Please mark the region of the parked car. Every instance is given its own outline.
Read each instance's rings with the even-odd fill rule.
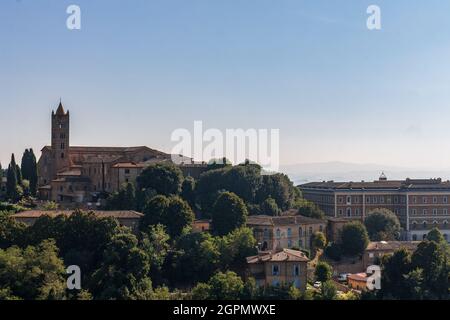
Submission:
[[[320,281],[316,281],[315,283],[314,281],[313,287],[317,289],[321,288],[321,282]]]

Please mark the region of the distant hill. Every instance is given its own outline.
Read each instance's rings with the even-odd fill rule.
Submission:
[[[389,180],[393,180],[409,178],[435,178],[439,177],[445,180],[450,179],[450,169],[440,170],[432,170],[416,168],[400,167],[376,164],[365,164],[341,162],[337,162],[311,163],[307,163],[281,166],[280,171],[286,173],[296,185],[308,182],[317,181],[327,181],[331,180],[336,181],[370,181],[377,180],[383,171]]]

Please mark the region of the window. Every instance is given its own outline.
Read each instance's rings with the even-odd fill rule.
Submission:
[[[373,198],[373,202],[375,205],[378,201],[378,197],[375,197],[375,195]]]
[[[287,231],[287,235],[288,237],[292,237],[292,232],[291,228],[288,228]]]
[[[417,203],[417,197],[414,196],[413,199],[413,203]]]
[[[448,203],[448,198],[449,197],[445,196],[443,198],[443,203]]]
[[[274,276],[278,276],[279,274],[279,266],[275,264],[273,265],[272,266],[272,275]]]
[[[437,197],[433,197],[433,202],[435,205],[438,201]]]
[[[384,196],[381,196],[380,199],[380,203],[383,204],[384,204],[385,200]]]
[[[422,224],[424,229],[425,228],[426,230],[427,226],[427,222],[425,220]]]
[[[428,213],[427,209],[423,209],[422,213],[424,214],[422,215],[427,215],[427,211]]]
[[[413,221],[411,226],[413,230],[416,229],[417,224],[414,220],[414,223]]]
[[[282,230],[278,229],[276,231],[276,236],[278,239],[281,238],[281,231]]]
[[[369,203],[370,203],[370,197],[366,197],[366,202]]]
[[[64,153],[61,153],[61,159],[64,159],[65,157]]]
[[[411,213],[413,214],[411,215],[416,215],[417,214],[417,210],[416,209],[412,209]]]
[[[292,240],[289,239],[287,244],[289,249],[290,248],[292,247]]]
[[[313,231],[313,228],[311,227],[309,227],[309,235],[312,235]]]
[[[347,217],[351,217],[351,208],[347,208],[346,213]]]
[[[302,248],[303,248],[303,242],[300,238],[299,243],[299,247]]]
[[[343,198],[341,197],[338,198],[339,203],[343,203]]]
[[[347,196],[347,204],[351,204],[351,196]]]
[[[417,236],[415,233],[412,237],[413,242],[414,241],[417,241]]]
[[[301,227],[299,227],[299,236],[303,236],[303,231]]]
[[[427,202],[427,198],[426,197],[422,197],[422,201],[425,205]]]
[[[65,143],[61,143],[61,148],[62,150],[65,149]]]
[[[398,202],[398,197],[396,197],[398,196],[394,197],[394,203],[397,204]]]
[[[438,210],[437,209],[433,209],[432,213],[433,211],[433,215],[437,215],[438,214]]]
[[[357,208],[355,210],[355,215],[358,216],[360,215],[360,210],[361,209]]]
[[[294,271],[293,273],[295,277],[299,276],[300,274],[300,270],[299,265],[294,265]]]
[[[321,224],[319,227],[319,231],[322,232],[323,232],[323,227]]]
[[[263,234],[264,239],[268,239],[269,237],[269,232],[267,228],[265,228]]]
[[[125,174],[130,174],[130,169],[125,169]]]
[[[443,209],[443,215],[447,215],[448,213],[448,209]]]
[[[343,210],[341,209],[338,210],[338,215],[342,216],[343,212]]]

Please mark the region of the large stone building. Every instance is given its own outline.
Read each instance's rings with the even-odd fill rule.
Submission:
[[[257,215],[248,217],[247,226],[251,228],[258,243],[260,251],[271,251],[286,248],[295,248],[311,250],[312,246],[311,242],[314,234],[317,232],[326,232],[327,221],[296,215],[296,210],[284,212],[282,216],[277,216]]]
[[[68,110],[66,113],[61,102],[56,111],[52,113],[51,145],[43,147],[41,156],[38,162],[39,186],[39,194],[42,199],[64,202],[84,202],[96,200],[101,193],[110,193],[118,190],[125,182],[133,182],[143,169],[149,165],[158,162],[171,162],[171,155],[166,153],[143,146],[131,147],[96,147],[70,146],[70,115]],[[189,163],[190,159],[187,163],[180,164],[180,168],[185,175],[190,175],[197,177],[206,170],[206,164]]]
[[[397,215],[404,230],[403,239],[408,240],[422,240],[433,227],[440,229],[446,239],[450,240],[449,214],[450,208],[450,181],[443,181],[439,179],[422,179],[388,180],[383,173],[379,180],[372,182],[316,182],[304,184],[300,186],[304,198],[315,203],[329,216],[342,219],[354,219],[363,220],[371,210],[379,208],[389,209]]]
[[[260,252],[257,256],[247,257],[247,264],[248,268],[247,272],[247,276],[255,278],[257,287],[278,286],[285,285],[290,286],[292,285],[304,292],[306,290],[307,282],[307,265],[309,260],[303,252],[289,249],[280,249],[273,252]]]

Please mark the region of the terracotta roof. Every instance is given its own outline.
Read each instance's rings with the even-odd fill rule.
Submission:
[[[118,163],[112,166],[114,168],[140,168],[145,167],[145,164],[143,163],[125,162],[121,163]]]
[[[263,252],[256,256],[247,257],[247,263],[251,264],[267,262],[286,262],[290,261],[294,262],[298,261],[299,262],[308,262],[309,260],[303,252],[295,250],[287,249],[280,249],[279,251],[273,252]]]
[[[349,274],[347,277],[347,279],[355,280],[356,281],[367,281],[367,274],[365,273],[357,273],[355,274]]]
[[[384,241],[381,241],[377,242],[370,242],[366,249],[366,251],[395,251],[401,248],[404,248],[408,250],[415,250],[420,242],[421,241],[390,241],[388,242]]]
[[[42,210],[32,210],[30,211],[26,211],[18,213],[12,215],[13,218],[38,218],[47,215],[51,217],[55,217],[61,215],[69,216],[74,213],[74,211],[64,210],[54,210],[50,211]],[[93,212],[98,218],[102,218],[109,217],[125,219],[134,218],[139,218],[143,216],[143,214],[135,211],[125,211],[127,210],[119,211],[106,211],[92,210],[88,212]]]
[[[252,225],[256,225],[279,226],[290,225],[309,224],[317,224],[321,223],[325,225],[326,221],[318,219],[311,218],[299,215],[293,216],[279,216],[257,215],[249,216],[247,221],[247,225],[251,226]]]
[[[443,181],[439,178],[435,179],[410,179],[408,178],[404,180],[378,180],[371,182],[336,182],[332,181],[314,182],[303,184],[298,187],[301,189],[313,189],[334,191],[335,190],[360,190],[364,189],[371,190],[381,190],[385,189],[392,190],[400,190],[435,189],[450,189],[450,181]]]

